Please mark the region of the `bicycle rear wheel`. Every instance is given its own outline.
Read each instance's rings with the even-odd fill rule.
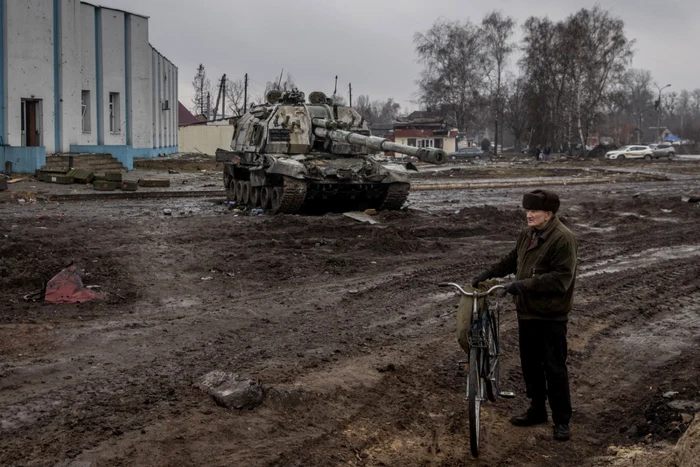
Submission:
[[[480,348],[472,347],[470,350],[469,364],[468,385],[469,415],[469,427],[471,452],[474,457],[478,457],[480,436],[480,407],[482,391],[481,390],[481,381],[480,372],[482,353]]]
[[[500,366],[498,357],[499,355],[499,325],[497,315],[493,313],[489,313],[489,322],[485,329],[488,346],[484,357],[485,365],[485,369],[484,376],[487,396],[490,401],[495,402],[499,392],[499,388]]]

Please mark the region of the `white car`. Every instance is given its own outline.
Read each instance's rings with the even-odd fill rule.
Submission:
[[[630,145],[628,146],[624,146],[616,150],[610,151],[606,153],[605,158],[613,160],[623,160],[628,158],[645,159],[650,160],[653,156],[653,150],[649,146],[637,145]]]

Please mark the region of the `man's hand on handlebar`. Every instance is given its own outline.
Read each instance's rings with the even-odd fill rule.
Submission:
[[[491,274],[490,271],[486,270],[481,272],[476,276],[475,277],[472,282],[472,287],[477,288],[479,283],[487,280],[491,278]]]

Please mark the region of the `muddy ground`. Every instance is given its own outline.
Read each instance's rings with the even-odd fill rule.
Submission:
[[[510,249],[523,221],[518,205],[523,187],[414,192],[404,211],[380,213],[377,225],[362,224],[338,214],[322,216],[249,216],[232,210],[220,199],[121,200],[60,203],[0,204],[0,465],[63,466],[323,466],[327,465],[448,466],[626,466],[645,458],[658,466],[693,421],[693,409],[672,409],[670,401],[700,402],[700,235],[700,208],[681,197],[700,193],[700,163],[663,162],[636,165],[629,171],[655,175],[605,183],[552,186],[562,195],[562,215],[579,239],[580,263],[575,302],[569,325],[569,358],[574,412],[570,443],[552,442],[550,427],[516,428],[507,419],[527,406],[518,360],[517,325],[509,298],[496,299],[502,313],[502,387],[518,396],[482,406],[483,446],[479,460],[469,454],[464,378],[457,362],[464,357],[456,341],[454,311],[458,298],[435,285],[444,280],[464,282]],[[261,381],[267,395],[263,404],[250,412],[224,409],[193,385],[215,368]],[[23,300],[72,259],[86,270],[85,283],[108,293],[108,301],[74,305],[55,305]],[[562,162],[519,171],[524,178],[559,176],[570,167]],[[484,172],[483,181],[504,175]]]

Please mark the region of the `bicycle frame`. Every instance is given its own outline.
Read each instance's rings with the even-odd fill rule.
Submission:
[[[466,398],[469,402],[470,432],[470,441],[472,454],[477,458],[479,447],[479,423],[481,402],[485,400],[484,393],[485,388],[490,400],[494,401],[498,390],[498,357],[501,349],[498,343],[498,325],[500,311],[495,316],[490,312],[486,299],[480,313],[478,302],[479,298],[485,298],[498,289],[505,289],[504,285],[496,285],[484,292],[480,291],[468,292],[455,283],[441,283],[440,286],[451,286],[456,288],[461,295],[473,297],[471,322],[467,337],[469,346],[467,365],[466,392]],[[489,337],[489,329],[493,335]],[[476,384],[476,388],[471,386]]]

